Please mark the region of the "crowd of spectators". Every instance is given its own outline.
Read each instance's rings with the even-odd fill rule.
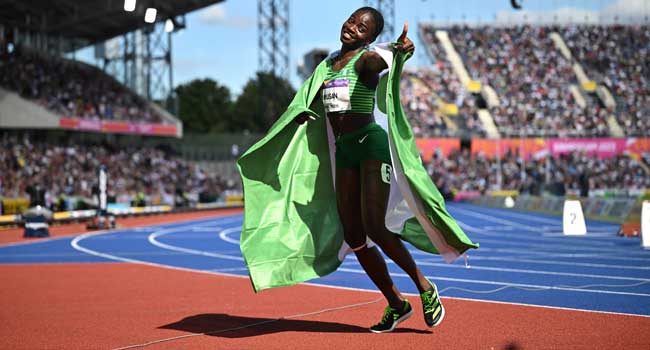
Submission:
[[[493,190],[517,190],[523,193],[538,195],[546,192],[557,195],[564,195],[569,192],[588,196],[589,191],[608,190],[635,190],[650,189],[650,178],[645,171],[639,161],[625,155],[604,159],[588,156],[583,153],[574,153],[545,158],[524,160],[517,152],[507,151],[501,159],[489,158],[480,153],[472,155],[468,149],[453,151],[446,157],[442,157],[440,152],[435,152],[431,160],[424,165],[443,195],[450,199],[454,193],[475,191],[483,193]]]
[[[109,178],[107,194],[109,202],[135,206],[164,204],[185,206],[196,202],[215,202],[225,193],[242,189],[237,177],[225,178],[216,173],[209,173],[196,164],[157,148],[145,147],[112,147],[108,145],[87,145],[71,144],[66,146],[9,137],[5,137],[1,142],[0,157],[0,197],[13,198],[27,198],[34,187],[44,188],[44,205],[53,210],[71,210],[96,205],[96,198],[99,166],[103,164],[107,167]]]
[[[448,115],[459,131],[464,135],[485,136],[485,130],[478,119],[476,101],[473,95],[467,91],[454,72],[452,67],[446,56],[445,51],[441,49],[437,38],[429,31],[425,31],[424,36],[428,46],[436,60],[430,69],[426,68],[405,72],[406,76],[416,78],[423,84],[412,86],[403,80],[401,92],[403,96],[403,105],[408,106],[407,115],[412,120],[414,124],[423,123],[430,126],[431,122],[428,117],[433,116],[434,120],[440,119],[444,104],[449,104],[457,107],[457,113]],[[413,111],[412,105],[414,100],[418,101],[427,100],[428,109],[418,109],[416,113],[408,113]],[[442,130],[445,136],[453,136],[455,130]],[[428,133],[424,128],[424,137]]]
[[[461,56],[472,79],[477,80],[494,88],[500,100],[499,106],[491,109],[492,115],[502,134],[509,135],[578,136],[606,136],[609,132],[606,120],[608,112],[598,104],[588,104],[584,108],[578,105],[569,88],[571,84],[576,84],[576,79],[570,61],[564,58],[551,39],[550,33],[560,29],[552,27],[522,25],[513,27],[482,26],[478,27],[456,26],[447,29],[450,39]]]
[[[414,133],[418,137],[436,137],[448,135],[448,129],[443,117],[438,108],[439,100],[435,98],[435,94],[424,82],[424,75],[427,73],[423,70],[417,70],[415,71],[404,71],[401,79],[400,94],[402,105]]]
[[[149,106],[146,101],[109,75],[97,68],[80,62],[53,56],[38,52],[23,50],[18,48],[10,54],[0,57],[0,87],[13,91],[25,98],[32,100],[60,116],[100,120],[128,121],[146,123],[163,123],[164,119]]]
[[[484,136],[485,132],[478,118],[473,96],[467,94],[447,63],[439,60],[434,66],[434,70],[423,69],[404,71],[401,83],[401,97],[403,106],[416,135],[420,137],[445,136]],[[445,104],[456,106],[457,114],[446,111]],[[456,127],[450,129],[444,120],[445,115]]]
[[[108,202],[131,206],[158,205],[186,206],[197,203],[223,200],[228,193],[241,193],[241,183],[237,175],[205,171],[202,167],[158,148],[144,147],[113,147],[109,145],[58,145],[4,136],[0,151],[0,198],[33,198],[34,188],[41,189],[43,205],[55,211],[91,208],[97,205],[97,171],[100,165],[106,165],[109,175]],[[650,189],[650,178],[644,169],[650,164],[650,152],[644,153],[639,160],[623,155],[602,159],[576,152],[562,156],[524,159],[515,151],[507,150],[500,159],[490,158],[481,153],[472,154],[467,147],[444,156],[438,149],[424,165],[443,195],[450,199],[457,192],[484,192],[494,190],[517,190],[523,193],[538,195],[546,192],[561,195],[571,192],[587,195],[589,191],[606,190],[633,190]]]
[[[616,115],[620,124],[629,135],[638,136],[650,136],[650,26],[617,26],[573,26],[562,28],[562,36],[570,49],[575,59],[583,65],[589,77],[598,83],[607,86],[615,98],[617,105]]]

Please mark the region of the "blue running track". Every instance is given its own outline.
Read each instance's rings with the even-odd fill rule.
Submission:
[[[447,264],[439,257],[411,249],[417,263],[425,274],[437,283],[443,297],[449,297],[650,316],[650,251],[641,249],[639,239],[616,236],[618,225],[587,220],[588,235],[570,237],[562,236],[561,217],[481,207],[467,204],[448,203],[448,209],[472,239],[481,244],[481,249],[470,251],[467,259],[462,258],[453,264]],[[90,234],[0,246],[0,263],[6,264],[140,262],[212,273],[248,275],[238,245],[242,216],[238,215],[179,223]],[[376,290],[353,256],[349,256],[338,271],[325,277],[311,282],[315,284],[372,290]],[[415,286],[401,270],[388,259],[390,272],[401,291],[409,293],[417,293]]]

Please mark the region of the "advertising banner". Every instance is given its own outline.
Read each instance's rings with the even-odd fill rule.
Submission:
[[[471,139],[471,153],[473,157],[480,154],[489,159],[495,158],[497,154],[502,157],[508,152],[513,155],[518,155],[527,160],[544,158],[548,155],[555,157],[564,154],[577,153],[602,159],[624,154],[628,155],[633,158],[639,160],[644,152],[650,152],[650,138],[598,138],[553,139],[531,138],[527,139]],[[453,143],[448,139],[418,139],[417,143],[423,156],[423,160],[427,161],[431,159],[431,154],[437,146],[445,157],[451,150],[460,148],[458,139]]]
[[[550,149],[550,153],[554,156],[562,154],[568,154],[576,152],[585,154],[588,156],[595,156],[600,159],[606,158],[610,158],[616,155],[622,154],[626,149],[627,139],[621,138],[599,138],[595,139],[548,139],[547,143]]]
[[[174,125],[139,123],[120,121],[97,120],[76,118],[70,118],[62,117],[59,122],[59,127],[63,129],[98,132],[105,133],[135,134],[159,136],[177,136],[177,127]]]
[[[452,151],[456,151],[460,149],[460,138],[418,138],[416,140],[416,144],[421,154],[423,161],[427,162],[431,160],[434,152],[439,152],[442,157],[447,157]]]
[[[532,138],[530,139],[503,139],[499,140],[491,139],[473,139],[471,145],[471,151],[472,155],[483,154],[487,159],[495,158],[498,153],[501,157],[509,151],[512,154],[518,154],[526,159],[545,157],[548,153],[548,149],[547,140],[540,138]]]

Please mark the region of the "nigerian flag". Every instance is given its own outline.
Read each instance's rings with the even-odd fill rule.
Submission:
[[[290,105],[265,136],[240,157],[237,163],[243,182],[245,207],[240,246],[255,291],[276,287],[292,285],[311,279],[324,276],[336,270],[350,250],[343,240],[343,231],[337,211],[334,184],[334,139],[320,99],[316,96],[324,80],[326,69],[324,60],[299,90]],[[399,94],[399,81],[404,62],[408,57],[401,53],[393,54],[388,43],[372,48],[386,60],[389,69],[382,73],[376,96],[375,120],[388,130],[393,169],[388,207],[385,220],[387,228],[423,251],[441,255],[447,262],[451,262],[470,248],[479,248],[466,235],[447,211],[442,197],[424,168],[411,130],[400,103]],[[292,120],[301,113],[308,113],[317,119],[301,125]]]

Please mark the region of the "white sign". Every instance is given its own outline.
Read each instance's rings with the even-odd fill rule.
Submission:
[[[650,201],[646,200],[642,204],[641,227],[641,244],[642,248],[646,249],[650,249]]]
[[[563,235],[586,235],[586,226],[584,216],[581,205],[580,201],[576,200],[565,200],[563,214]]]

